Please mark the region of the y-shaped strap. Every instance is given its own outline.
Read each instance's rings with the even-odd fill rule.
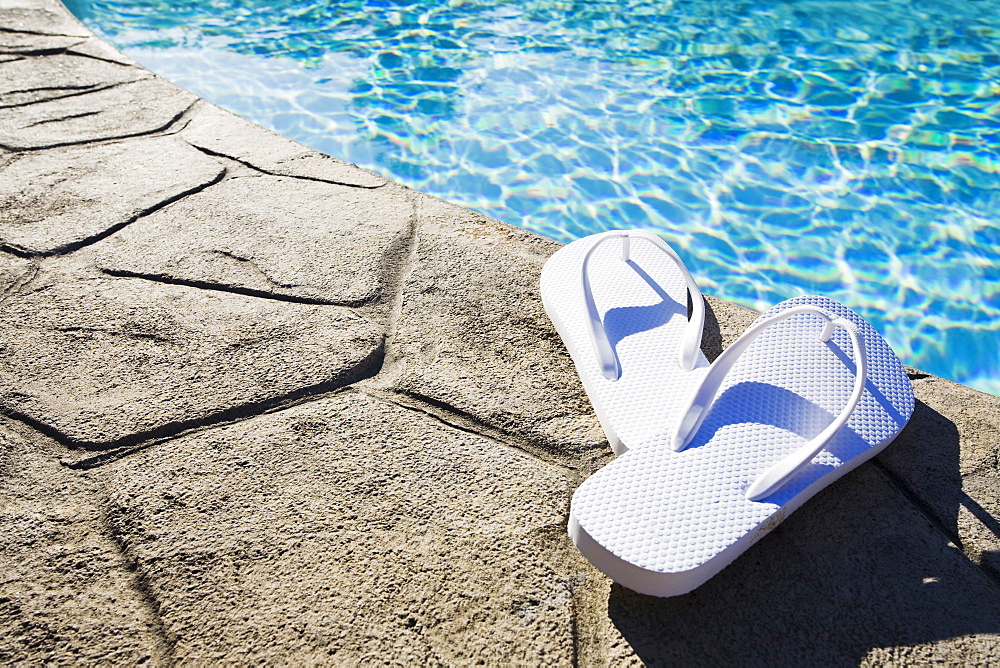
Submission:
[[[679,365],[682,370],[689,371],[695,368],[704,324],[704,303],[700,291],[681,260],[659,237],[654,234],[639,230],[632,230],[603,236],[590,247],[584,257],[582,265],[582,287],[588,315],[589,331],[595,355],[600,365],[602,373],[608,380],[617,381],[621,375],[621,367],[617,356],[609,340],[593,297],[588,270],[590,258],[599,246],[612,239],[622,239],[622,262],[628,262],[630,257],[630,242],[631,238],[647,240],[669,257],[676,265],[685,281],[692,303],[692,315],[683,336],[679,357]]]
[[[854,324],[813,305],[800,305],[785,310],[753,326],[719,356],[711,366],[683,412],[671,446],[676,451],[683,450],[690,442],[702,424],[723,380],[738,358],[765,329],[792,316],[807,313],[821,316],[826,322],[818,337],[821,342],[829,341],[838,325],[846,330],[853,344],[856,368],[854,389],[844,409],[823,431],[804,446],[780,460],[761,475],[747,490],[746,497],[752,501],[759,501],[778,490],[822,451],[826,444],[847,422],[862,396],[867,376],[867,352]]]

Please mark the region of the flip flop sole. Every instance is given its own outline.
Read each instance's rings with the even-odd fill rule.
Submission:
[[[612,241],[596,248],[590,260],[588,271],[595,303],[605,329],[619,360],[622,372],[618,380],[608,380],[603,374],[591,342],[582,277],[584,257],[602,238],[620,236],[622,232],[608,232],[575,241],[557,251],[543,266],[540,288],[544,307],[568,349],[600,422],[616,454],[671,428],[676,420],[679,402],[700,378],[700,370],[708,366],[707,358],[698,350],[693,371],[682,371],[677,363],[688,322],[688,288],[681,270],[652,244],[632,241],[629,262],[621,260],[621,245]],[[631,235],[653,235],[634,230]]]
[[[575,492],[571,505],[569,532],[580,551],[609,577],[639,592],[659,596],[684,594],[708,580],[824,487],[877,454],[891,442],[907,422],[913,410],[913,389],[903,367],[885,342],[859,315],[831,299],[812,296],[785,301],[761,316],[761,320],[798,305],[814,305],[853,323],[867,350],[868,372],[864,393],[844,428],[837,432],[820,453],[782,487],[758,502],[746,498],[749,486],[774,463],[798,449],[829,425],[846,404],[855,382],[852,348],[845,331],[836,331],[828,344],[815,337],[824,324],[820,317],[808,314],[796,315],[764,331],[741,356],[727,376],[705,420],[687,449],[674,453],[668,437],[656,436],[595,473]]]

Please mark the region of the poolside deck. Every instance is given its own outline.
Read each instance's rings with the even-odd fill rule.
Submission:
[[[1000,399],[913,370],[918,407],[905,432],[884,453],[817,496],[718,576],[690,595],[664,600],[637,595],[607,580],[578,554],[564,532],[569,497],[578,483],[612,457],[569,360],[537,297],[537,276],[556,243],[412,190],[294,143],[214,107],[143,69],[89,33],[55,0],[0,0],[0,649],[0,662],[198,662],[582,664],[998,663],[1000,655]],[[754,317],[746,310],[710,297],[705,354],[716,356]]]

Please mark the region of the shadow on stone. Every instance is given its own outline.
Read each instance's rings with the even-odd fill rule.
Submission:
[[[947,639],[1000,631],[1000,590],[988,572],[970,561],[954,544],[957,534],[954,517],[964,496],[958,467],[959,439],[954,423],[920,402],[911,422],[891,448],[903,447],[915,437],[934,449],[938,488],[936,498],[949,495],[952,519],[945,525],[882,464],[862,466],[812,499],[774,531],[709,582],[687,595],[666,599],[644,596],[614,584],[608,600],[609,618],[646,665],[716,665],[735,662],[768,665],[792,663],[858,663],[874,652],[893,654],[894,649],[933,644],[929,650],[939,658],[961,659],[961,647],[949,648]]]
[[[925,512],[948,536],[955,544],[961,546],[958,528],[958,510],[967,498],[963,490],[960,468],[960,435],[953,422],[920,400],[916,400],[910,421],[891,446],[875,460],[883,472],[912,503]]]
[[[722,353],[722,336],[718,319],[710,302],[706,298],[705,303],[705,316],[703,332],[701,342],[701,349],[710,363],[713,361]],[[689,314],[690,312],[690,297],[689,299]]]
[[[961,452],[959,433],[954,423],[918,399],[911,421],[894,445],[877,458],[890,478],[948,534],[950,538],[975,560],[994,581],[1000,584],[1000,562],[996,557],[998,551],[989,549],[1000,537],[1000,520],[995,509],[984,507],[993,496],[982,488],[995,489],[995,477],[990,466],[967,465],[967,475],[963,476],[959,468]],[[960,516],[963,507],[967,512],[965,526]]]
[[[984,508],[967,494],[963,492],[961,498],[961,504],[984,525],[992,532],[994,536],[1000,538],[1000,520],[996,517],[992,515]],[[1000,552],[992,551],[983,552],[983,561],[982,565],[991,569],[995,575],[1000,573],[1000,561],[996,560]]]

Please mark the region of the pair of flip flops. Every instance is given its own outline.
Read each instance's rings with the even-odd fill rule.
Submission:
[[[710,365],[700,349],[704,317],[703,297],[678,255],[656,235],[645,231],[613,231],[580,239],[557,251],[544,266],[540,283],[543,303],[569,351],[617,459],[586,480],[572,497],[568,532],[579,550],[608,577],[640,593],[666,597],[686,593],[707,581],[821,489],[881,451],[903,428],[913,411],[913,390],[905,370],[881,336],[856,313],[834,300],[819,296],[802,296],[777,304],[758,319]]]

